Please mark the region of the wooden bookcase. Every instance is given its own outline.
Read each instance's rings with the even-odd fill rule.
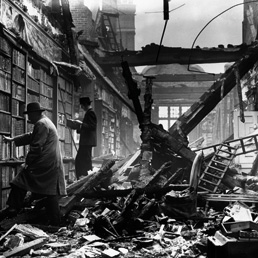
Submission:
[[[0,180],[1,178],[0,187],[0,208],[5,207],[7,198],[10,190],[10,182],[17,173],[19,166],[23,161],[25,154],[25,148],[21,147],[15,148],[13,144],[3,142],[3,136],[15,136],[24,133],[26,127],[23,113],[26,101],[26,52],[23,52],[10,45],[7,40],[0,36],[0,122]]]
[[[64,160],[64,165],[67,179],[71,179],[69,173],[72,168],[73,170],[73,148],[72,135],[70,129],[66,125],[66,119],[70,119],[73,118],[73,111],[74,89],[72,81],[67,78],[60,76],[58,82],[57,97],[58,95],[58,123],[57,127],[60,140],[61,147],[62,153]]]
[[[33,54],[24,50],[18,46],[12,45],[4,38],[0,36],[0,209],[5,207],[7,198],[10,190],[10,182],[18,172],[26,156],[28,150],[28,146],[15,147],[13,144],[3,142],[3,136],[16,136],[33,130],[33,124],[29,123],[23,113],[27,103],[38,101],[47,110],[43,113],[47,116],[56,124],[59,135],[66,173],[69,179],[69,174],[72,164],[72,142],[71,135],[65,123],[66,117],[71,118],[73,114],[73,82],[68,75],[62,77],[60,73],[57,77],[57,73],[51,73],[51,66],[49,62],[41,60],[37,60]],[[60,90],[57,88],[60,84]]]
[[[116,116],[116,112],[114,108],[110,107],[105,101],[101,100],[95,100],[95,111],[98,118],[97,129],[98,140],[97,145],[94,149],[94,156],[98,157],[99,156],[105,155],[113,153],[115,155],[120,155],[120,138],[119,121]]]

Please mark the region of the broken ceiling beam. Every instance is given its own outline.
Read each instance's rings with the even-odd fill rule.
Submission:
[[[237,69],[239,73],[240,80],[249,70],[253,68],[255,64],[258,60],[257,56],[258,52],[258,45],[256,44],[249,48],[248,55],[247,54],[228,68],[226,72],[211,86],[209,90],[204,93],[200,98],[199,101],[194,103],[182,116],[178,118],[171,128],[169,128],[169,133],[174,137],[178,137],[179,133],[187,135],[201,122],[204,117],[209,114],[226,95],[235,87],[236,83],[235,69]],[[222,87],[223,89],[223,95],[222,92]]]
[[[121,66],[121,57],[128,62],[130,66],[142,66],[146,65],[169,64],[176,63],[184,65],[193,64],[215,63],[219,63],[234,62],[238,60],[244,56],[247,52],[248,46],[246,45],[242,45],[230,48],[201,48],[189,49],[177,47],[167,47],[161,46],[158,63],[156,61],[159,45],[153,44],[153,43],[142,48],[142,50],[136,51],[129,51],[127,50],[119,52],[102,52],[96,53],[95,58],[98,64],[102,65]]]
[[[152,130],[152,136],[154,141],[156,141],[161,142],[164,147],[166,146],[166,149],[175,153],[179,155],[187,160],[191,162],[193,162],[194,159],[196,155],[197,154],[187,147],[188,141],[178,134],[177,137],[172,136],[170,133],[163,129],[159,126],[154,124],[151,124]]]
[[[188,142],[185,136],[184,140],[182,137],[173,137],[165,130],[158,125],[153,124],[148,122],[148,133],[150,132],[149,136],[153,138],[157,141],[162,141],[164,146],[171,149],[173,152],[183,157],[192,162],[196,154],[187,147]],[[143,113],[139,98],[140,94],[140,90],[137,86],[137,83],[133,80],[131,72],[129,68],[128,62],[124,61],[121,64],[123,71],[123,76],[125,79],[128,89],[128,96],[133,102],[135,110],[136,115],[138,119],[140,129],[143,131],[143,128],[146,128],[145,123],[146,118],[145,117],[147,108],[146,107]]]

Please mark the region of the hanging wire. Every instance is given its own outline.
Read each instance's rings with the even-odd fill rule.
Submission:
[[[166,28],[168,20],[166,20],[165,23],[163,30],[162,36],[160,42],[158,51],[156,59],[156,65],[158,63],[158,59],[161,47],[162,43]]]
[[[165,32],[167,24],[169,18],[167,18],[165,22],[165,24],[163,30],[162,36],[160,42],[158,51],[156,59],[156,65],[158,62],[158,60],[162,44],[163,39]],[[186,4],[183,4],[169,11],[169,13],[180,8]]]
[[[170,10],[169,13],[178,9],[185,5],[186,4],[183,4],[175,8]],[[164,11],[159,11],[155,12],[145,12],[145,14],[159,13],[162,13]]]
[[[242,5],[251,3],[258,2],[258,0],[253,0],[255,1],[250,1],[243,3],[236,4],[223,11],[210,20],[201,30],[197,35],[193,42],[191,49],[192,50],[195,44],[195,43],[200,35],[209,24],[218,17],[231,9],[233,9],[235,7]],[[196,72],[196,70],[191,70],[190,68],[191,54],[189,57],[188,67],[188,71],[191,71]],[[199,71],[197,72],[208,74],[215,74],[213,73],[209,73],[201,71]]]

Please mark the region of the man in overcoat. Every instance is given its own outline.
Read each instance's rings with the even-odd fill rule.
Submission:
[[[19,212],[22,208],[25,197],[29,190],[36,199],[45,198],[45,206],[50,225],[58,225],[60,222],[60,213],[58,200],[59,196],[66,195],[66,187],[65,176],[62,157],[57,130],[55,126],[51,120],[43,114],[44,110],[37,101],[27,104],[27,110],[23,113],[28,114],[28,119],[33,125],[34,123],[33,131],[16,137],[5,137],[5,141],[14,142],[16,146],[20,146],[29,145],[29,150],[26,157],[24,167],[11,182],[11,191],[8,198],[7,203],[8,206],[6,210],[7,215]]]
[[[97,145],[97,137],[96,133],[97,127],[97,118],[95,113],[91,105],[91,101],[89,97],[81,97],[80,100],[80,104],[82,108],[85,112],[85,114],[82,122],[79,120],[74,120],[78,122],[79,126],[76,132],[80,134],[79,146],[77,154],[75,160],[75,166],[76,176],[78,180],[81,176],[85,176],[88,175],[88,171],[93,169],[92,168],[92,148]]]

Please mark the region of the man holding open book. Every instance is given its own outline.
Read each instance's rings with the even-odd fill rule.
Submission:
[[[79,147],[75,160],[75,169],[77,180],[82,176],[88,175],[88,171],[92,170],[92,148],[97,145],[97,137],[96,133],[97,127],[97,118],[95,113],[91,105],[91,101],[89,97],[80,97],[80,104],[85,113],[83,121],[77,120],[67,120],[67,126],[72,129],[76,129],[78,134],[80,134]]]

